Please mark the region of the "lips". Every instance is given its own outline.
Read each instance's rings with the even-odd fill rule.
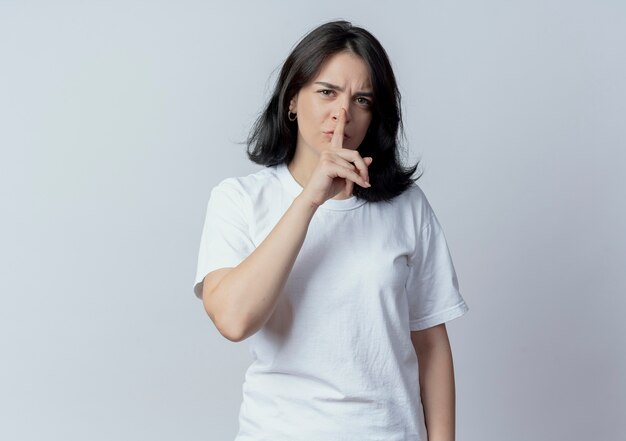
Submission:
[[[332,137],[334,135],[334,131],[327,131],[323,133],[330,135]],[[348,134],[344,133],[344,139],[348,139],[351,137]]]

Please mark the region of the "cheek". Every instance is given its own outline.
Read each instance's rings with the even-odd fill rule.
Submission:
[[[367,114],[369,115],[364,115],[362,119],[359,120],[359,125],[360,131],[364,137],[370,125],[372,120],[371,115]]]
[[[309,102],[302,108],[306,109],[301,111],[299,116],[301,124],[308,129],[312,129],[312,126],[324,121],[325,115],[325,111],[322,107],[317,104],[313,102]]]

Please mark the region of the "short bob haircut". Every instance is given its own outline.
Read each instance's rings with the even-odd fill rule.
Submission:
[[[291,98],[305,85],[314,79],[327,59],[338,52],[347,51],[361,57],[369,68],[373,93],[372,118],[365,137],[357,150],[362,157],[370,156],[374,159],[368,169],[371,187],[363,188],[356,184],[353,185],[353,196],[372,202],[388,201],[400,194],[421,177],[412,178],[419,163],[405,169],[398,159],[399,134],[402,130],[401,97],[389,59],[383,47],[371,33],[346,21],[332,21],[319,26],[302,38],[285,61],[268,104],[256,121],[247,139],[247,153],[250,160],[258,164],[268,166],[290,163],[295,154],[298,130],[297,121],[288,121],[288,108]]]

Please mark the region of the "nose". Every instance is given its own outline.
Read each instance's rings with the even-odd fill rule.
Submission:
[[[345,109],[346,114],[345,115],[346,119],[345,120],[345,124],[347,124],[351,121],[351,117],[350,104],[348,103],[341,103],[338,107],[334,112],[332,118],[335,123],[338,119],[342,108]]]

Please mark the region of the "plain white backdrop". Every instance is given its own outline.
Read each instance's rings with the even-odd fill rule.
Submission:
[[[626,435],[626,364],[624,311],[626,306],[626,80],[626,5],[620,1],[518,1],[362,2],[216,2],[186,1],[28,2],[0,1],[0,267],[0,440],[233,440],[235,435],[244,373],[251,359],[246,342],[232,343],[218,333],[192,291],[201,230],[210,189],[224,177],[245,175],[261,168],[247,160],[242,142],[269,95],[280,66],[299,38],[326,20],[346,19],[371,31],[388,51],[401,89],[407,141],[406,162],[422,159],[423,176],[419,181],[443,225],[470,313],[448,324],[456,372],[458,441],[623,440]]]

